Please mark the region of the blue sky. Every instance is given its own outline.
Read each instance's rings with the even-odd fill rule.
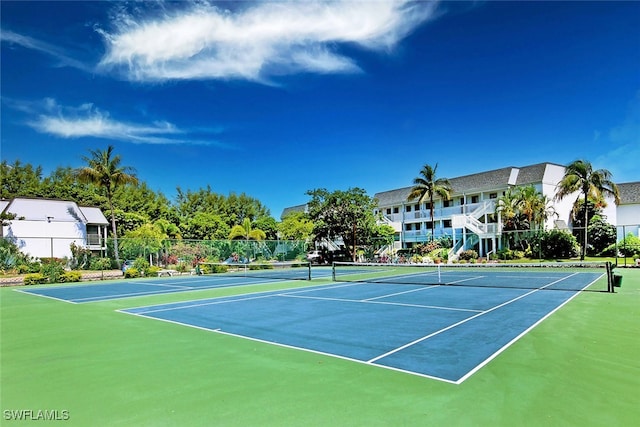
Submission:
[[[1,1],[1,158],[11,163],[16,160],[42,166],[46,175],[59,166],[79,167],[88,151],[112,146],[152,189],[173,198],[177,187],[194,191],[209,185],[217,194],[245,193],[260,200],[277,219],[285,207],[306,203],[310,189],[344,190],[359,186],[371,194],[410,185],[424,164],[438,165],[438,176],[450,178],[508,166],[523,166],[546,161],[564,165],[579,158],[611,171],[616,182],[640,181],[640,2],[509,2],[505,1],[397,2],[378,1],[318,2],[23,2]]]

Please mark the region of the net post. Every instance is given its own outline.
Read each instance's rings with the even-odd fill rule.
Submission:
[[[309,262],[307,263],[308,275],[308,279],[310,282],[312,278],[311,271],[311,262]]]
[[[335,261],[333,262],[332,263],[332,281],[336,282],[336,265]]]
[[[607,276],[607,292],[612,293],[614,292],[614,275],[613,271],[612,264],[609,260],[606,264]]]

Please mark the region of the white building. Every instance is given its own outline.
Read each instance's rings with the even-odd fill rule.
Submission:
[[[434,237],[450,236],[453,240],[455,250],[476,249],[481,257],[500,249],[500,238],[502,231],[502,222],[500,216],[495,214],[497,200],[511,187],[533,186],[538,191],[552,201],[557,216],[550,217],[545,225],[545,229],[570,227],[571,211],[579,193],[559,201],[554,200],[558,184],[565,174],[565,167],[550,162],[522,167],[509,167],[460,177],[448,178],[453,190],[450,200],[434,199]],[[409,248],[418,243],[429,241],[432,235],[430,210],[428,204],[407,200],[413,186],[377,193],[374,197],[378,199],[378,213],[382,214],[383,220],[396,230],[395,248]],[[608,222],[617,226],[626,225],[637,235],[640,222],[640,183],[621,184],[621,202],[618,207],[611,199],[603,210]]]
[[[620,193],[620,203],[617,208],[615,225],[618,227],[618,240],[630,233],[640,237],[640,182],[631,182],[627,183],[618,184],[618,188]]]
[[[495,214],[497,201],[509,188],[522,187],[531,185],[551,202],[557,216],[549,217],[544,225],[546,229],[561,228],[571,228],[571,213],[575,202],[582,194],[568,196],[559,201],[555,200],[557,186],[564,176],[565,166],[551,163],[542,163],[521,167],[509,167],[458,177],[448,178],[453,190],[449,201],[434,197],[433,237],[450,236],[454,243],[454,250],[475,249],[481,257],[500,249],[503,224],[500,216]],[[394,249],[409,248],[419,243],[430,241],[432,236],[430,211],[428,203],[407,200],[413,186],[380,192],[373,196],[379,201],[376,213],[382,217],[383,222],[391,226],[396,232]],[[602,212],[608,222],[618,228],[618,239],[630,233],[640,237],[640,182],[618,184],[621,200],[617,207],[612,198],[607,201],[607,205]],[[285,208],[282,215],[297,211],[306,211],[306,205]]]
[[[15,219],[8,221],[8,225],[2,227],[2,237],[15,243],[22,252],[38,258],[54,257],[58,258],[71,257],[71,243],[95,251],[102,251],[106,249],[107,226],[108,222],[99,208],[91,207],[80,207],[75,202],[37,198],[14,198],[13,200],[0,200],[0,212],[15,215]]]

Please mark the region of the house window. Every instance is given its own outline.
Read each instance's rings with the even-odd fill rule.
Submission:
[[[431,224],[431,222],[427,222],[426,224],[425,222],[425,228],[426,230],[430,230],[432,229]]]
[[[416,223],[415,226],[415,230],[419,230],[421,229],[421,225],[420,223]]]
[[[411,228],[412,224],[405,224],[405,231],[411,231]]]
[[[489,198],[492,199],[496,199],[497,197],[497,193],[490,193]]]
[[[445,200],[443,201],[443,205],[446,209],[446,207],[450,207],[451,205],[451,201],[449,200]]]
[[[443,226],[446,228],[451,228],[452,226],[452,220],[444,220],[443,222]]]
[[[425,208],[428,210],[430,210],[432,206],[433,205],[429,202],[427,203],[425,203]]]
[[[393,213],[396,214],[400,213],[399,212],[399,208],[398,207],[394,207],[393,209]]]
[[[405,211],[407,212],[411,212],[411,207],[412,206],[408,205],[405,207]]]
[[[420,209],[420,204],[415,204],[414,207],[414,211],[419,211]]]
[[[464,205],[465,203],[465,198],[463,197],[461,198],[460,199],[460,205]]]
[[[479,201],[479,196],[477,195],[473,195],[471,199],[472,203],[478,203]]]
[[[387,208],[386,211],[387,215],[391,215],[391,208]]]

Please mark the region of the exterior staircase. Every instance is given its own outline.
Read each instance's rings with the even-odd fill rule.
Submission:
[[[486,201],[473,211],[467,214],[455,215],[452,216],[452,225],[455,229],[464,228],[474,233],[466,236],[466,240],[461,239],[457,241],[453,248],[449,252],[448,257],[449,261],[457,258],[459,254],[467,248],[475,245],[483,238],[499,237],[499,232],[497,224],[486,224],[478,219],[485,215],[493,212],[495,204],[490,201]]]

